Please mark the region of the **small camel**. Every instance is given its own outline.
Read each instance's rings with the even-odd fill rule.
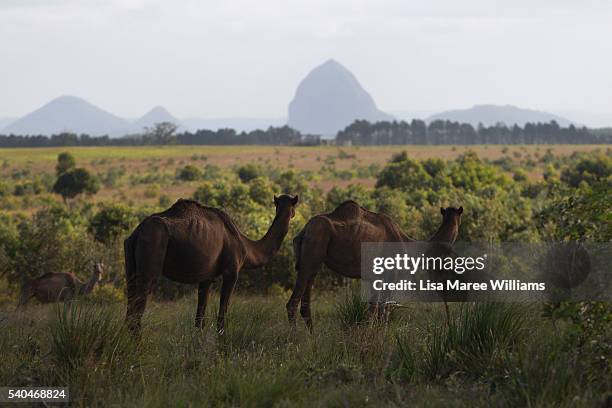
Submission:
[[[350,200],[341,204],[332,212],[318,215],[310,219],[293,241],[296,263],[297,279],[291,296],[286,306],[290,324],[295,326],[297,306],[301,303],[300,313],[311,333],[314,331],[310,305],[311,291],[315,278],[323,264],[340,275],[355,279],[361,279],[361,242],[414,242],[415,240],[407,236],[389,216],[369,211]],[[459,222],[452,216],[457,213],[460,217],[462,209],[447,208],[442,209],[443,221],[442,225],[430,241],[445,242],[454,242],[457,235]]]
[[[160,274],[179,283],[198,284],[198,301],[195,320],[196,327],[202,328],[211,283],[219,276],[223,277],[217,323],[217,332],[224,333],[225,316],[240,270],[258,268],[268,263],[280,248],[283,240],[288,232],[290,220],[294,217],[298,196],[282,195],[273,199],[276,209],[275,217],[265,236],[257,241],[248,238],[241,233],[227,214],[219,209],[204,206],[195,201],[180,199],[171,207],[163,212],[151,215],[141,222],[124,244],[128,298],[126,322],[133,334],[140,335],[141,319],[145,309],[148,296]]]
[[[80,281],[73,273],[47,273],[35,279],[29,280],[23,285],[20,300],[17,309],[26,305],[30,299],[34,297],[42,303],[63,302],[73,300],[75,297],[89,294],[101,279],[104,267],[102,263],[98,262],[93,265],[93,273],[89,280],[85,282]]]

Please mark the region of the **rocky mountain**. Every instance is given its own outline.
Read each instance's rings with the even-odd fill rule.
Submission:
[[[546,123],[554,120],[562,127],[568,126],[573,122],[565,118],[546,112],[521,108],[510,105],[474,105],[472,108],[460,110],[451,110],[439,113],[428,117],[426,120],[430,122],[437,119],[448,120],[464,123],[469,123],[476,127],[480,123],[487,126],[494,125],[499,122],[504,123],[508,126],[512,126],[516,124],[523,127],[526,122],[535,123],[539,122]]]
[[[14,121],[1,131],[5,134],[12,134],[32,135],[43,134],[47,135],[67,131],[77,133],[85,133],[95,136],[107,134],[116,136],[129,127],[128,121],[103,110],[78,97],[72,96],[62,96],[54,99],[40,108]]]
[[[391,116],[379,110],[370,94],[363,88],[355,76],[347,69],[335,60],[331,59],[312,70],[300,83],[288,109],[288,125],[299,130],[304,133],[317,134],[325,136],[331,136],[357,119],[364,119],[370,121],[393,120]]]

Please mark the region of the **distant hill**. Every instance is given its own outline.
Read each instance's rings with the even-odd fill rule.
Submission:
[[[134,122],[130,125],[131,129],[136,132],[140,132],[149,127],[153,127],[156,123],[167,122],[173,123],[179,127],[183,127],[181,121],[175,117],[162,106],[156,106],[140,118]]]
[[[312,70],[300,83],[288,109],[288,125],[305,133],[317,134],[327,136],[335,135],[337,131],[342,129],[357,119],[363,119],[373,122],[393,119],[393,117],[379,110],[370,94],[364,89],[353,74],[343,66],[334,60],[330,59]]]
[[[30,135],[43,134],[47,135],[67,131],[77,133],[85,133],[95,136],[107,134],[114,135],[120,134],[122,130],[127,129],[129,125],[128,121],[103,110],[78,97],[72,96],[61,96],[51,101],[40,108],[15,121],[2,130],[2,133],[8,134],[12,133],[17,134]]]
[[[451,110],[439,113],[428,117],[426,120],[430,122],[438,119],[454,121],[464,123],[469,123],[476,127],[480,123],[486,126],[490,126],[500,122],[510,126],[516,125],[523,126],[526,122],[535,123],[539,122],[546,123],[555,120],[560,126],[565,127],[573,123],[573,122],[565,118],[546,112],[521,108],[510,105],[474,105],[472,108],[460,110]]]
[[[0,118],[0,134],[37,135],[50,135],[65,132],[84,133],[94,136],[109,134],[112,138],[132,133],[140,133],[147,127],[153,127],[156,123],[169,122],[176,124],[179,132],[184,130],[193,131],[201,129],[216,130],[222,128],[229,128],[234,129],[238,132],[260,129],[264,130],[271,126],[277,127],[286,124],[286,118],[196,118],[178,119],[162,106],[156,106],[141,117],[134,120],[124,119],[107,112],[80,98],[72,96],[62,96],[51,101],[40,108],[20,118]]]
[[[0,130],[8,126],[16,120],[16,118],[10,118],[6,117],[4,118],[0,118]]]

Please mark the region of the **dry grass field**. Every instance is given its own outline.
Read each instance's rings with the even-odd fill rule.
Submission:
[[[129,176],[152,172],[174,176],[177,170],[189,164],[200,166],[213,165],[224,169],[252,163],[283,170],[292,169],[299,171],[319,172],[325,166],[339,172],[371,166],[383,167],[394,154],[407,151],[410,158],[420,159],[435,158],[451,160],[469,151],[473,151],[481,158],[491,160],[507,157],[518,164],[521,160],[536,159],[549,152],[558,157],[568,156],[576,152],[605,151],[609,147],[594,145],[517,145],[513,146],[491,145],[457,146],[369,146],[365,147],[333,146],[301,147],[245,146],[146,146],[124,147],[71,147],[0,149],[0,175],[7,175],[15,169],[26,170],[33,174],[54,173],[57,156],[60,152],[69,151],[80,166],[100,175],[112,169],[121,169]],[[103,186],[92,201],[97,202],[129,197],[140,202],[156,202],[147,195],[145,184],[128,186]],[[321,175],[311,181],[311,186],[327,191],[334,187],[345,187],[351,184],[360,184],[369,188],[375,185],[374,176],[362,177],[356,174],[348,178]],[[172,201],[192,194],[196,187],[188,182],[164,186],[164,192]],[[542,178],[542,169],[535,168],[526,172],[530,179]]]

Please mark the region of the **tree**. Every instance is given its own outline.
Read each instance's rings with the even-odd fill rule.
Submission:
[[[63,152],[58,155],[57,159],[56,174],[59,176],[69,170],[74,168],[76,164],[75,158],[71,153],[67,152]]]
[[[145,133],[143,137],[145,144],[158,144],[163,145],[168,144],[172,144],[176,143],[176,138],[175,133],[179,126],[171,122],[162,122],[154,125],[152,128],[148,127],[145,128]]]
[[[73,198],[81,193],[94,194],[98,191],[99,187],[97,179],[89,173],[86,169],[80,168],[75,168],[62,173],[58,178],[53,187],[54,192],[61,195],[65,203],[68,198]]]

